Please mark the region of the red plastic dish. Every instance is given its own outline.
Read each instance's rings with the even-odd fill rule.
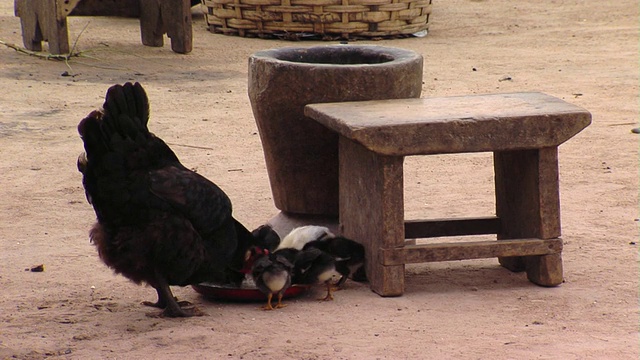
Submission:
[[[266,301],[268,297],[257,288],[239,288],[207,283],[196,284],[191,286],[195,291],[208,298],[224,300],[243,301]],[[309,287],[298,285],[293,285],[285,291],[283,298],[295,297],[300,295],[306,291]]]

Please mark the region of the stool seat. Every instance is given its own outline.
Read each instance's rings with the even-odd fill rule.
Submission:
[[[545,94],[530,92],[525,93],[497,94],[373,101],[315,104],[307,106],[305,114],[339,134],[362,145],[368,149],[382,155],[399,156],[526,149],[534,149],[559,145],[574,136],[590,123],[590,114],[582,108]]]
[[[313,104],[305,106],[305,115],[339,134],[339,219],[341,233],[360,242],[365,246],[367,275],[372,289],[383,296],[398,296],[404,292],[404,265],[410,263],[498,257],[501,265],[513,271],[526,271],[530,281],[543,286],[555,286],[563,282],[557,147],[591,124],[591,114],[584,109],[543,93],[511,93],[449,97]],[[493,151],[495,180],[496,216],[456,219],[404,220],[403,165],[404,156]],[[447,242],[415,245],[407,243],[405,239],[482,234],[497,234],[494,241]]]

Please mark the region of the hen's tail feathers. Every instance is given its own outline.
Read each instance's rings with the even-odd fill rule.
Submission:
[[[148,132],[147,126],[149,118],[149,103],[148,98],[142,86],[138,83],[133,84],[128,82],[123,85],[115,85],[108,89],[103,107],[106,119],[105,126],[110,130],[124,136],[130,136],[142,132]]]
[[[115,85],[108,89],[102,111],[92,111],[78,126],[78,131],[87,146],[96,148],[86,150],[95,150],[99,152],[111,142],[113,136],[134,139],[141,134],[148,136],[149,132],[147,126],[149,118],[149,103],[147,95],[140,84],[125,83],[124,85]]]

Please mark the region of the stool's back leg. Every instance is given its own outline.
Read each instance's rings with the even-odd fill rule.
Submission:
[[[498,239],[510,239],[529,238],[552,239],[560,236],[560,214],[557,147],[530,150],[498,152],[494,153],[496,212],[502,224]],[[513,271],[520,271],[527,270],[528,277],[531,281],[544,286],[553,286],[562,282],[562,266],[560,253],[552,255],[508,258],[500,258],[500,264]]]

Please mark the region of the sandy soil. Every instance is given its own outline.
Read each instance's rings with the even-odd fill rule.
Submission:
[[[70,17],[70,35],[84,55],[66,64],[27,56],[0,45],[0,290],[0,358],[38,359],[47,358],[120,358],[305,359],[639,359],[638,329],[638,136],[630,131],[638,125],[638,1],[628,0],[595,3],[585,0],[529,1],[486,0],[435,1],[430,32],[426,38],[360,42],[413,49],[425,57],[424,96],[540,90],[586,108],[593,113],[593,125],[560,147],[560,161],[565,283],[556,288],[541,288],[500,267],[495,259],[407,266],[407,293],[399,298],[381,298],[361,284],[350,282],[333,303],[317,303],[317,291],[288,302],[290,306],[275,312],[258,311],[257,304],[211,302],[189,288],[173,288],[177,297],[197,303],[210,316],[186,319],[161,319],[145,316],[152,311],[139,302],[154,299],[154,289],[134,285],[102,264],[88,238],[88,230],[96,216],[86,202],[75,163],[82,144],[76,132],[77,122],[100,104],[109,85],[134,79],[145,84],[152,103],[152,130],[172,145],[183,162],[218,183],[233,200],[236,217],[251,227],[258,226],[275,214],[259,139],[246,92],[248,55],[261,49],[294,45],[311,46],[321,42],[295,43],[214,35],[206,30],[204,17],[195,11],[193,53],[178,56],[168,48],[150,48],[140,45],[138,22],[134,19]],[[406,165],[407,218],[493,214],[492,172],[489,154],[412,158]],[[11,0],[0,3],[0,41],[21,44],[20,20],[14,16]],[[44,264],[45,272],[25,271],[36,264]]]

